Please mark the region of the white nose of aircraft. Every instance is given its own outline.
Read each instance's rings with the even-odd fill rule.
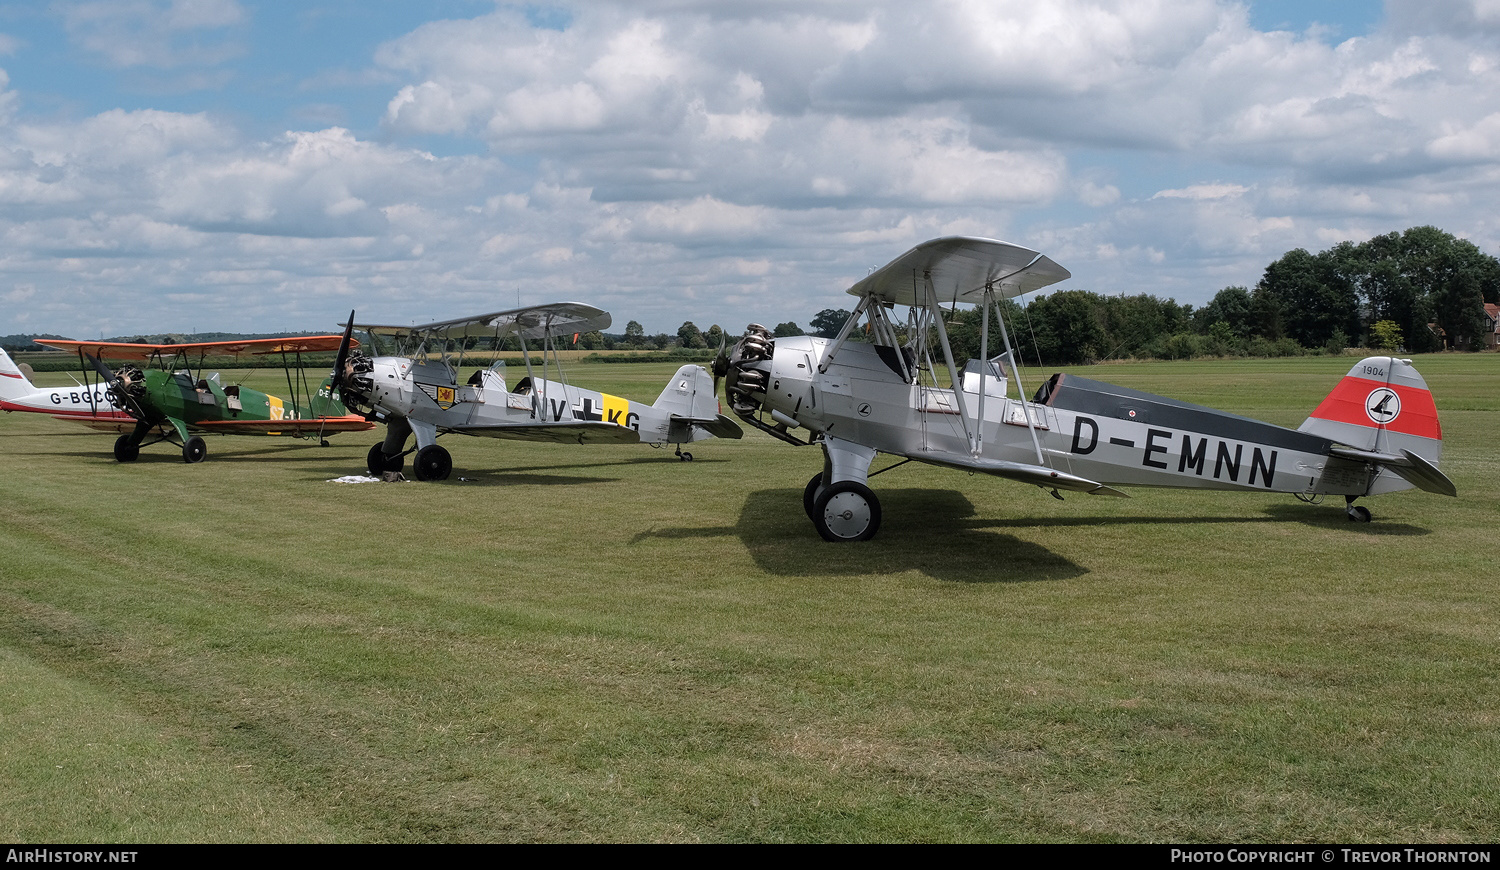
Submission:
[[[381,357],[374,359],[370,376],[371,381],[370,400],[384,411],[405,416],[412,410],[411,364],[409,360],[399,357]]]

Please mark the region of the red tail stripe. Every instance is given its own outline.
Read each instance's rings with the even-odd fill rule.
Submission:
[[[1358,377],[1345,377],[1310,415],[1315,418],[1440,440],[1442,436],[1436,409],[1430,391],[1406,386],[1396,383],[1387,384]],[[1399,415],[1387,425],[1376,424],[1366,412],[1365,402],[1372,392],[1385,386],[1395,392],[1401,403]]]

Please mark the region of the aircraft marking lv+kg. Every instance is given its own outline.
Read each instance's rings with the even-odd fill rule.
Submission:
[[[351,310],[332,378],[353,410],[388,424],[386,438],[368,451],[367,469],[374,476],[403,470],[406,455],[414,451],[414,473],[418,480],[445,480],[452,471],[452,455],[435,440],[448,433],[554,443],[647,443],[655,446],[678,445],[675,454],[681,461],[693,459],[680,445],[712,437],[740,439],[743,430],[718,409],[716,382],[701,365],[680,366],[652,406],[575,386],[563,379],[556,338],[608,328],[610,314],[582,303],[558,302],[415,326],[356,324]],[[481,337],[499,341],[514,336],[525,358],[526,376],[509,389],[504,361],[497,361],[459,382],[466,340]],[[393,340],[397,354],[369,357],[349,351],[354,329],[364,330],[376,341]],[[539,342],[543,360],[540,373],[534,370],[526,341]],[[549,368],[556,369],[556,381],[547,377]],[[414,434],[416,448],[405,446]]]

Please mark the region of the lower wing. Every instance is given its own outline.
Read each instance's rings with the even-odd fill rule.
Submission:
[[[616,424],[596,421],[575,421],[569,422],[537,423],[452,427],[450,431],[470,435],[516,440],[553,443],[638,443],[640,439],[639,433],[634,429]]]
[[[1098,495],[1106,495],[1129,498],[1128,494],[1103,484],[1081,477],[1052,469],[1045,466],[999,460],[984,459],[952,454],[929,454],[914,458],[927,463],[989,474],[1036,485],[1048,489],[1060,489]]]
[[[376,423],[351,415],[338,417],[272,420],[226,420],[200,421],[189,424],[189,428],[206,433],[223,434],[264,434],[302,436],[347,432],[365,431],[376,428]]]

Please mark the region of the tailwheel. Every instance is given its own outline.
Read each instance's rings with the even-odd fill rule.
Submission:
[[[1369,523],[1372,517],[1371,512],[1364,506],[1349,506],[1346,510],[1346,514],[1351,522]]]
[[[380,477],[385,471],[401,471],[404,467],[404,456],[399,455],[390,459],[386,458],[383,451],[383,442],[377,442],[370,450],[367,455],[367,469],[372,477]]]
[[[820,472],[812,477],[808,482],[804,490],[803,499],[805,511],[809,519],[814,519],[816,510],[816,500],[822,491],[822,473]]]
[[[693,461],[693,455],[689,452],[682,451],[679,445],[676,449],[675,454],[680,461],[689,462]]]
[[[206,445],[203,439],[198,436],[192,436],[184,443],[183,450],[183,455],[184,461],[190,464],[201,462],[206,458],[207,452]]]
[[[132,442],[130,434],[125,434],[118,437],[114,445],[114,455],[117,461],[123,463],[135,461],[139,457],[140,449],[138,444]]]
[[[415,477],[420,481],[440,481],[448,478],[452,469],[451,457],[448,451],[439,445],[434,444],[420,449],[415,456],[414,467]]]
[[[848,542],[870,540],[878,530],[881,518],[881,510],[878,498],[868,487],[855,481],[838,481],[828,486],[816,496],[812,520],[820,535],[829,542]]]

